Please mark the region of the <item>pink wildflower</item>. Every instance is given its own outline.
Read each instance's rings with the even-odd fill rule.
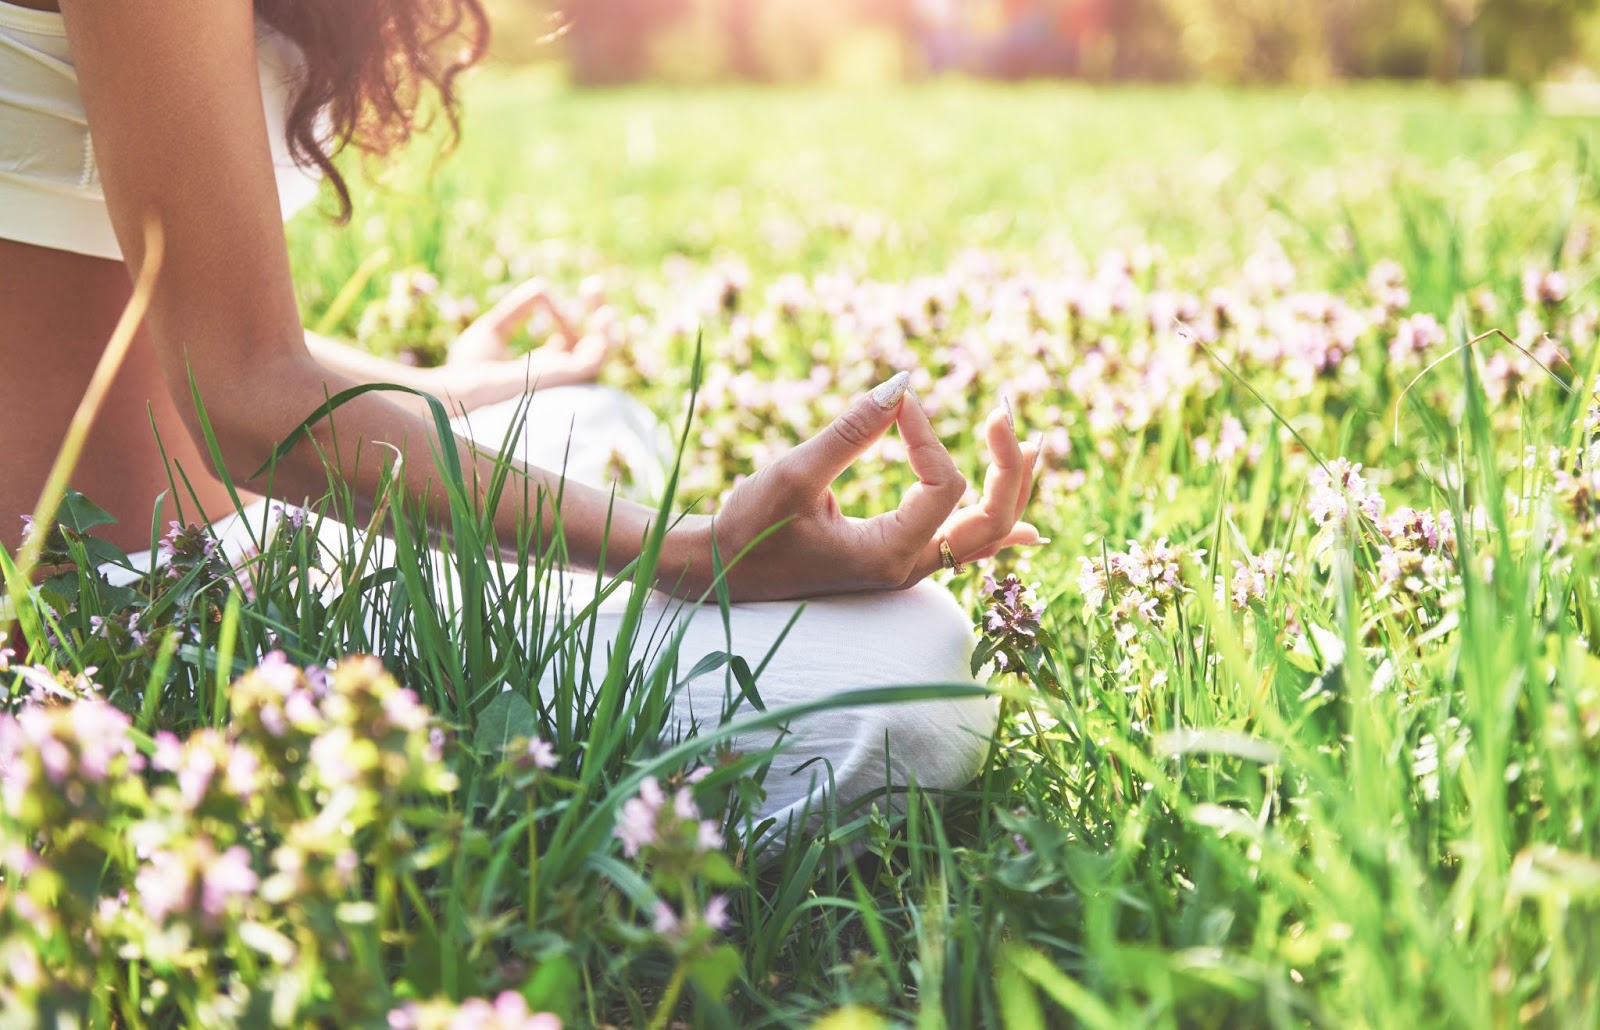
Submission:
[[[665,799],[658,782],[652,777],[647,777],[641,782],[638,796],[623,803],[616,831],[617,837],[622,841],[625,854],[629,857],[636,857],[643,848],[654,844],[657,839],[657,818]]]
[[[533,768],[545,770],[555,769],[559,765],[559,760],[554,748],[550,743],[534,736],[528,740],[525,751],[526,760],[531,764]]]
[[[1553,307],[1565,302],[1569,292],[1569,285],[1566,276],[1558,270],[1544,270],[1537,268],[1530,268],[1524,271],[1522,282],[1522,295],[1527,304]]]
[[[205,864],[201,892],[201,907],[204,914],[212,920],[221,919],[232,900],[250,896],[259,884],[259,878],[250,865],[248,851],[241,846],[235,845]]]
[[[1327,466],[1314,469],[1310,477],[1312,492],[1307,504],[1308,513],[1319,527],[1341,530],[1346,526],[1353,511],[1375,522],[1383,513],[1384,503],[1380,494],[1369,486],[1361,473],[1361,465],[1338,457]]]

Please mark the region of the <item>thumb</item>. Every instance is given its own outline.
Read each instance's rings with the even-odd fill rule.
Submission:
[[[910,373],[902,371],[861,397],[818,434],[798,446],[785,457],[785,463],[792,463],[790,471],[798,481],[821,488],[831,483],[893,425],[910,379]]]

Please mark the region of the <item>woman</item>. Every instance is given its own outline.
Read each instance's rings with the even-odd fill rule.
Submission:
[[[146,540],[153,500],[168,484],[166,461],[186,467],[209,518],[231,509],[220,482],[199,474],[209,468],[190,384],[199,392],[225,464],[236,477],[257,468],[325,398],[364,381],[393,381],[444,394],[459,407],[515,396],[531,378],[542,389],[593,377],[593,355],[546,347],[527,361],[487,361],[417,372],[306,337],[295,305],[281,216],[306,198],[306,167],[330,178],[348,214],[348,194],[328,155],[349,141],[380,152],[408,138],[425,87],[453,111],[455,76],[482,53],[486,26],[478,0],[138,0],[0,1],[0,361],[11,402],[0,408],[0,543],[13,549],[77,401],[146,258],[145,223],[159,223],[166,249],[144,327],[97,422],[72,483],[120,519],[112,541],[131,548]],[[958,510],[966,485],[900,374],[852,404],[828,429],[741,483],[715,517],[684,517],[665,538],[659,581],[662,591],[694,598],[712,584],[713,546],[732,556],[779,523],[729,574],[735,649],[758,656],[777,639],[794,606],[756,603],[815,597],[760,683],[769,705],[852,687],[965,679],[971,629],[947,593],[922,582],[931,572],[1039,539],[1021,518],[1038,450],[1020,446],[1003,413],[992,413],[984,427],[993,460],[980,501]],[[975,771],[994,713],[978,701],[817,718],[796,728],[790,753],[769,777],[765,814],[791,814],[822,799],[813,774],[784,775],[825,758],[841,800],[882,786],[886,745],[896,778],[914,774],[924,786],[954,787]],[[412,456],[454,446],[469,474],[492,475],[492,460],[459,436],[439,441],[423,412],[384,393],[363,393],[317,424],[311,436],[276,461],[272,491],[294,502],[326,493],[329,454],[354,494],[370,503],[395,447]],[[619,568],[638,554],[655,510],[530,465],[532,482],[562,496],[562,523],[573,558]],[[828,485],[892,424],[898,424],[918,479],[897,509],[863,521],[843,518]],[[414,502],[446,509],[429,460],[407,461],[400,473]],[[682,653],[687,661],[724,646],[719,617],[694,620]],[[497,535],[510,553],[523,512],[509,503],[493,514]],[[515,302],[472,331],[492,335],[525,314]],[[561,453],[561,440],[542,439],[526,453]]]

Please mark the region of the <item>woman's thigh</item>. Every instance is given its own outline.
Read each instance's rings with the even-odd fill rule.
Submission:
[[[944,587],[926,581],[908,590],[816,598],[808,601],[734,604],[729,607],[727,627],[715,604],[692,610],[665,597],[651,601],[643,624],[658,643],[681,629],[673,677],[679,686],[673,713],[676,730],[716,726],[740,692],[724,666],[684,681],[705,656],[722,651],[741,656],[758,675],[754,686],[768,710],[874,687],[975,683],[969,666],[975,638],[970,620]],[[830,709],[803,715],[782,729],[762,728],[738,736],[736,749],[762,752],[783,737],[764,784],[767,795],[758,815],[776,817],[780,824],[835,804],[842,810],[863,799],[882,798],[886,787],[900,789],[911,783],[941,791],[965,785],[980,769],[997,719],[997,700],[988,696]],[[597,617],[597,653],[613,643],[623,621],[621,611],[601,611]],[[736,718],[753,712],[746,702]]]

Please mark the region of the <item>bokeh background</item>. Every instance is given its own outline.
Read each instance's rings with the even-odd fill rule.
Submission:
[[[1593,0],[941,0],[494,0],[498,56],[508,61],[557,61],[578,83],[603,84],[642,80],[890,81],[948,72],[1007,78],[1059,76],[1096,80],[1192,80],[1309,83],[1371,77],[1443,80],[1500,76],[1525,85],[1549,78],[1588,80],[1600,64],[1600,15]]]

